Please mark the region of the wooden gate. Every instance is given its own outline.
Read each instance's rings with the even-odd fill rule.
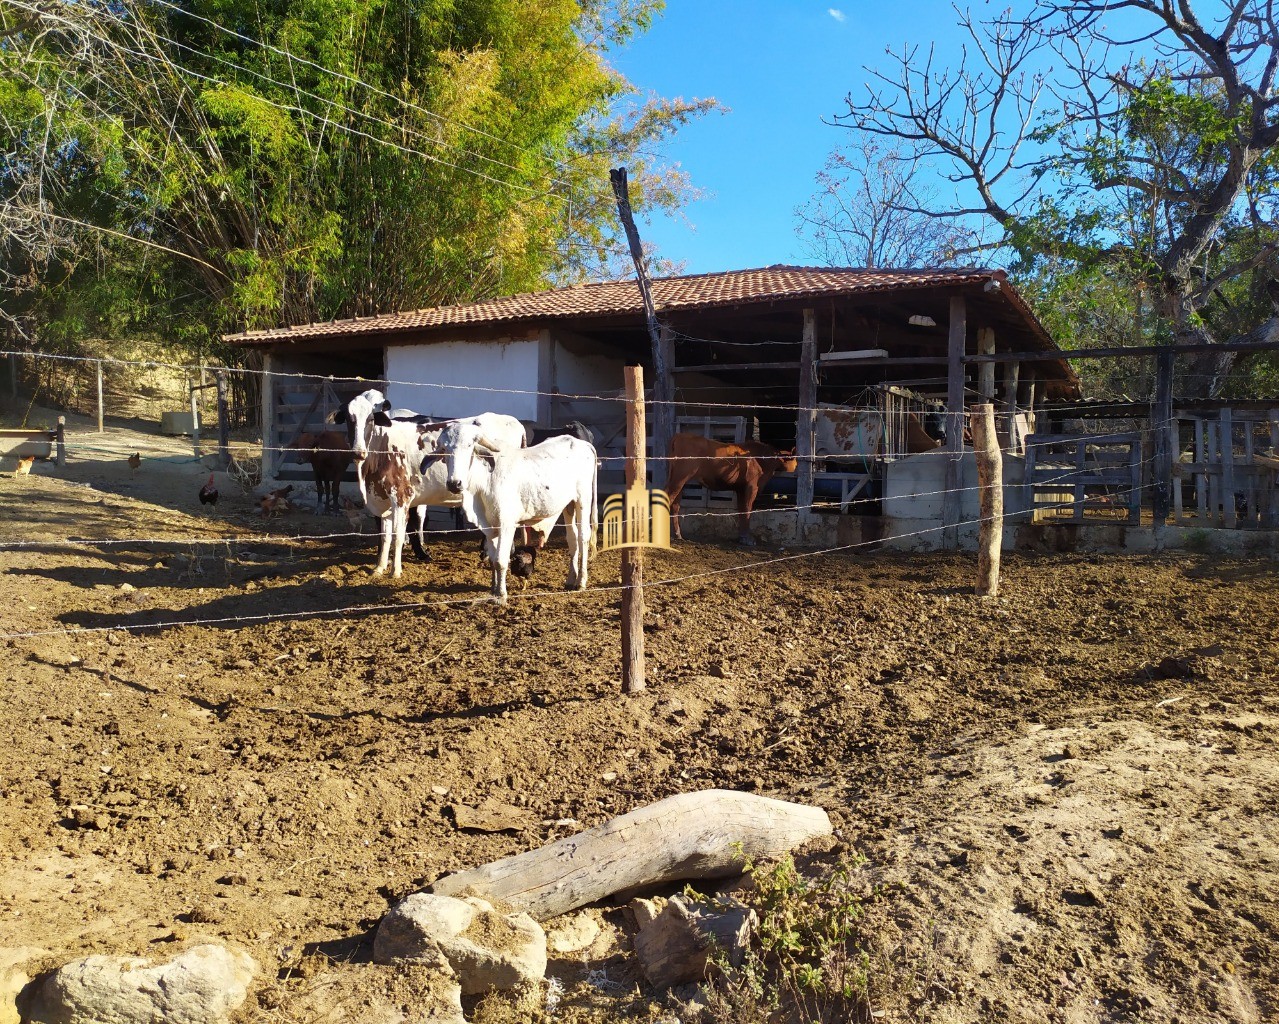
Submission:
[[[1180,416],[1175,418],[1175,441],[1172,492],[1174,521],[1180,525],[1275,527],[1279,526],[1279,410],[1248,416],[1226,407],[1216,417]],[[1194,491],[1193,518],[1186,513],[1184,488],[1188,486]],[[1257,450],[1269,446],[1270,455]]]
[[[358,379],[322,379],[288,378],[274,383],[274,416],[270,446],[277,449],[273,454],[274,478],[287,481],[313,481],[313,474],[310,465],[298,462],[287,450],[303,432],[333,430],[344,433],[345,428],[331,424],[332,415],[352,398],[370,388],[385,389],[385,385],[378,382]],[[352,482],[356,481],[355,470],[353,465],[343,479]]]
[[[1100,435],[1031,434],[1026,439],[1024,494],[1025,506],[1033,521],[1037,512],[1068,513],[1073,521],[1082,522],[1085,510],[1127,508],[1127,522],[1139,524],[1142,493],[1142,436],[1138,431]]]

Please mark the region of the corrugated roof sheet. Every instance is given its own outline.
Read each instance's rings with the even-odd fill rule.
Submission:
[[[817,268],[778,265],[765,268],[654,279],[650,286],[657,311],[711,308],[800,298],[976,284],[997,280],[1008,298],[1047,347],[1052,342],[1001,270],[974,267],[914,269]],[[225,335],[226,341],[247,346],[323,337],[328,338],[404,330],[643,313],[638,284],[632,278],[508,296],[470,304],[445,306],[390,314]]]

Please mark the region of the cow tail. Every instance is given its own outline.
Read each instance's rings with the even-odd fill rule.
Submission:
[[[597,551],[598,503],[598,475],[599,461],[597,456],[593,461],[593,469],[591,486],[590,531],[589,551],[593,556]]]

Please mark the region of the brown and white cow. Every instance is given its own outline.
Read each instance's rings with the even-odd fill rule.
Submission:
[[[739,543],[749,546],[754,544],[749,525],[751,511],[760,491],[777,472],[794,472],[798,464],[793,451],[781,451],[760,442],[746,441],[741,444],[719,442],[699,435],[675,434],[671,441],[671,459],[666,488],[670,499],[671,518],[675,537],[682,539],[679,510],[682,490],[690,482],[696,482],[710,490],[731,490],[737,495]]]

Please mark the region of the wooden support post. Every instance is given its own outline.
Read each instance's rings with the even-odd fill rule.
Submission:
[[[638,694],[646,688],[643,623],[644,609],[642,548],[624,548],[621,557],[622,598],[621,616],[623,693]],[[634,486],[646,486],[644,382],[642,366],[629,366],[624,369],[627,405],[625,482],[628,489]]]
[[[66,462],[65,432],[66,420],[65,415],[60,415],[57,420],[56,433],[56,453],[55,451],[56,464],[59,468],[64,467]]]
[[[219,370],[216,377],[217,410],[218,420],[218,454],[223,470],[229,465],[230,458],[229,451],[229,428],[228,383],[225,371]]]
[[[610,178],[618,208],[619,219],[623,226],[637,275],[637,279],[645,312],[655,376],[654,387],[654,399],[660,403],[656,414],[653,453],[655,458],[665,460],[669,455],[670,438],[674,431],[673,339],[669,331],[663,332],[658,320],[645,266],[641,242],[634,221],[630,204],[626,168],[619,168],[610,170]]]
[[[98,359],[96,365],[97,401],[97,432],[100,434],[104,433],[104,400],[103,377],[103,369],[102,360]]]
[[[976,590],[978,596],[997,597],[999,583],[1000,557],[1002,548],[1004,503],[1003,493],[1002,454],[996,437],[994,404],[983,404],[974,407],[969,414],[977,467],[980,507],[980,537],[978,549],[978,568]]]
[[[197,460],[201,457],[199,436],[200,430],[198,402],[199,389],[189,385],[190,401],[190,407],[192,418],[192,443],[195,459]]]
[[[670,452],[671,439],[675,433],[674,344],[674,334],[670,327],[662,323],[659,328],[658,346],[654,349],[655,377],[653,384],[654,395],[657,405],[654,414],[652,451],[656,459],[663,460],[655,473],[655,487],[659,478],[663,487],[669,477],[671,464],[668,459]]]
[[[948,373],[947,378],[945,491],[942,503],[943,546],[950,549],[958,548],[958,524],[960,516],[964,417],[964,368],[963,359],[966,341],[966,302],[963,295],[951,296],[948,347]]]
[[[1225,405],[1220,412],[1221,495],[1221,505],[1223,513],[1223,525],[1230,530],[1237,526],[1237,518],[1235,504],[1235,486],[1232,409]]]
[[[1209,514],[1209,499],[1208,476],[1204,469],[1208,461],[1205,422],[1201,417],[1195,417],[1192,421],[1194,430],[1193,449],[1194,462],[1201,468],[1195,475],[1197,516],[1201,524],[1207,521]]]
[[[1269,475],[1271,486],[1269,490],[1269,502],[1266,513],[1265,525],[1269,527],[1279,527],[1279,472],[1273,471]],[[1279,409],[1270,409],[1267,414],[1268,419],[1271,457],[1279,460]]]
[[[810,510],[814,500],[814,434],[816,414],[816,382],[817,344],[816,311],[807,307],[803,312],[803,329],[800,358],[798,398],[799,409],[796,421],[796,454],[798,462],[797,471],[796,504],[799,509]]]
[[[982,402],[993,403],[995,396],[995,375],[996,365],[993,361],[979,364],[978,373],[978,391]],[[995,334],[993,328],[985,327],[977,330],[977,354],[995,355]]]
[[[1017,455],[1021,455],[1021,439],[1018,428],[1017,420],[1020,364],[1015,362],[1007,365],[1004,389],[1005,393],[1004,409],[1007,422],[1008,453]]]
[[[1174,352],[1170,349],[1157,355],[1155,391],[1150,417],[1154,443],[1153,476],[1153,521],[1156,528],[1164,526],[1170,511],[1172,488],[1181,484],[1173,475],[1172,429]]]
[[[269,352],[263,355],[263,372],[260,379],[259,409],[261,440],[261,479],[265,481],[273,478],[279,461],[279,453],[275,451],[277,436],[275,417],[275,393],[273,367],[274,359]]]

